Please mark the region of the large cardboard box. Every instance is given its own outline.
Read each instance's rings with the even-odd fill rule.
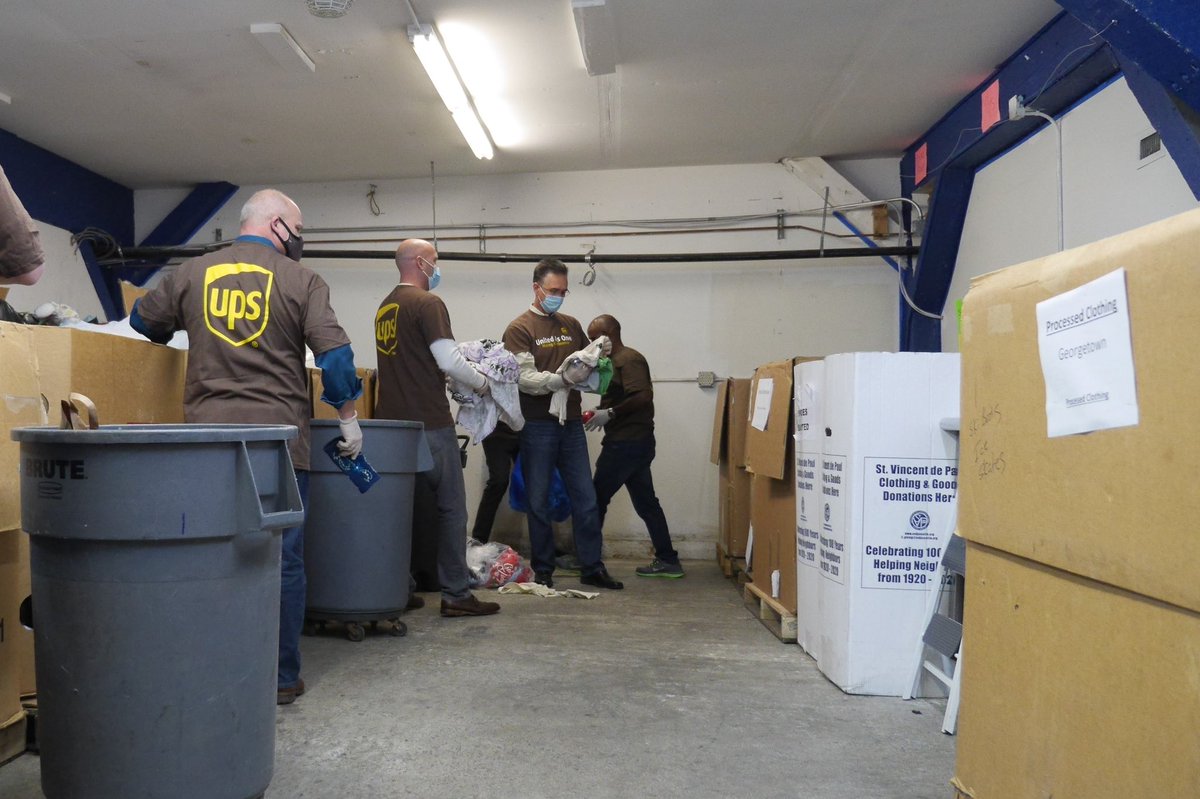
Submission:
[[[793,391],[794,398],[796,515],[795,544],[797,589],[797,643],[814,658],[819,656],[820,627],[819,588],[821,580],[818,559],[823,503],[822,498],[820,465],[825,433],[823,411],[824,361],[816,360],[797,364],[794,368]]]
[[[1054,797],[1185,799],[1200,796],[1200,614],[970,542],[968,546],[961,698],[958,720],[956,783],[961,795],[973,799],[1042,799]]]
[[[21,628],[18,617],[20,599],[18,585],[21,570],[19,540],[24,534],[17,530],[0,532],[0,727],[6,726],[13,717],[21,713],[20,693],[21,663],[16,650],[17,642],[16,631]],[[6,760],[16,753],[7,751],[3,742],[0,738],[0,763]]]
[[[753,474],[751,491],[750,518],[754,541],[750,568],[753,581],[760,590],[778,601],[790,615],[796,612],[795,514],[796,510],[794,447],[792,432],[792,397],[793,359],[761,365],[757,368],[749,390],[749,420],[746,426],[746,469]]]
[[[732,378],[719,383],[710,453],[711,462],[718,465],[719,542],[727,556],[741,558],[745,556],[750,522],[750,504],[751,476],[745,469],[745,435],[750,386],[750,379]]]
[[[963,371],[962,448],[964,462],[959,531],[967,539],[1200,612],[1200,537],[1196,530],[1200,501],[1195,479],[1200,470],[1200,415],[1188,411],[1200,391],[1193,341],[1200,329],[1200,268],[1200,209],[1124,234],[977,278],[964,300],[962,338]],[[1124,269],[1137,408],[1137,424],[1080,435],[1048,437],[1046,384],[1039,356],[1037,304],[1120,269]]]
[[[821,582],[818,591],[821,625],[818,666],[828,678],[848,693],[902,696],[909,687],[915,649],[924,631],[926,601],[932,582],[938,580],[942,544],[950,538],[957,484],[957,455],[955,438],[940,428],[942,419],[959,415],[959,359],[957,354],[905,353],[848,353],[825,358],[823,422],[827,430],[821,458],[821,527],[818,554]]]
[[[373,419],[375,414],[377,387],[376,370],[359,367],[356,372],[363,383],[363,390],[361,395],[354,403],[359,420]],[[310,396],[313,418],[320,419],[338,419],[337,409],[320,400],[323,392],[322,370],[310,367],[309,374]]]

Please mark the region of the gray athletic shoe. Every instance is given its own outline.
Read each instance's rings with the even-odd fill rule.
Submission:
[[[680,563],[667,563],[656,558],[650,565],[646,566],[637,567],[635,571],[638,576],[645,577],[680,578],[684,577],[684,572]]]

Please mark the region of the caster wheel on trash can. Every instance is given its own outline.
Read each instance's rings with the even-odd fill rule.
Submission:
[[[393,623],[389,631],[389,635],[396,637],[402,637],[407,635],[407,628],[406,624],[398,619],[391,620]]]
[[[362,642],[365,638],[366,632],[362,625],[356,622],[347,622],[345,632],[347,639],[353,642]]]

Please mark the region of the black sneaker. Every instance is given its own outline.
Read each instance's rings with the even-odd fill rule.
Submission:
[[[533,582],[543,585],[548,588],[553,588],[553,583],[552,572],[536,572]]]
[[[638,576],[647,577],[678,578],[684,577],[684,572],[680,563],[669,563],[656,559],[650,565],[637,567],[635,571]]]
[[[612,590],[620,590],[624,587],[622,582],[615,580],[607,573],[606,569],[601,568],[600,570],[591,574],[580,576],[580,582],[585,585],[595,586]]]

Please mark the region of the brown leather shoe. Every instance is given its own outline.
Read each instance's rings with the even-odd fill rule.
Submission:
[[[424,608],[426,603],[424,598],[415,592],[410,594],[406,606],[406,610],[414,610]]]
[[[482,616],[494,614],[500,610],[500,604],[493,602],[486,602],[478,600],[473,594],[465,598],[451,602],[443,599],[441,603],[441,615],[447,617]]]
[[[286,688],[277,688],[277,705],[285,705],[293,703],[297,698],[305,693],[306,687],[302,678],[294,686]]]

